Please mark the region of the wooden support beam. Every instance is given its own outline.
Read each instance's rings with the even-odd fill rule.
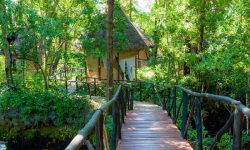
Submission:
[[[177,92],[176,94],[177,90],[175,86],[174,85],[173,92],[173,103],[172,101],[173,105],[173,122],[175,125],[177,120],[176,115],[176,98],[177,94],[176,96]]]
[[[213,142],[209,148],[209,150],[213,150],[217,148],[216,147],[217,144],[220,140],[224,133],[225,133],[230,129],[233,124],[234,120],[234,115],[235,114],[231,113],[230,117],[227,121],[225,125],[218,131],[215,137]]]
[[[233,134],[233,141],[232,150],[241,150],[241,145],[242,133],[241,129],[242,123],[242,119],[243,115],[241,111],[239,111],[237,105],[234,112],[234,119]]]
[[[96,78],[94,78],[94,95],[97,96],[97,91]]]
[[[184,137],[184,133],[187,121],[187,117],[188,111],[187,113],[188,101],[187,94],[184,90],[182,93],[183,104],[182,107],[182,116],[181,131],[183,139]]]
[[[117,54],[117,79],[119,83],[120,81],[120,64],[119,60],[120,62],[119,51]]]
[[[200,99],[197,97],[195,97],[194,106],[195,104],[195,122],[196,126],[197,138],[197,150],[201,150],[203,149],[202,138],[202,123],[201,112],[201,108]]]
[[[96,149],[99,150],[104,150],[103,135],[103,125],[104,119],[103,114],[101,114],[99,119],[95,127],[96,139]]]
[[[86,80],[85,78],[85,81],[89,80],[88,79],[88,75],[87,70],[88,70],[86,57],[84,61],[85,66],[84,71]],[[81,73],[82,75],[82,72]]]
[[[68,82],[67,79],[68,81],[67,76],[67,67],[65,62],[64,64],[64,68],[65,82],[65,89],[67,94],[68,90]]]
[[[133,110],[134,102],[133,101],[134,97],[134,93],[133,89],[130,89],[131,92],[129,93],[131,94],[130,99],[130,110]]]
[[[135,56],[135,79],[137,82],[137,75],[138,63],[138,59],[137,58],[139,54]]]
[[[119,118],[117,111],[118,107],[117,109],[117,106],[115,102],[112,106],[112,114],[113,120],[112,133],[111,146],[111,150],[116,150],[117,145],[117,141],[118,135],[119,134],[118,131],[118,124],[117,120],[119,119],[118,116]]]
[[[189,114],[186,126],[184,132],[184,138],[187,139],[188,133],[189,123],[190,125],[193,114],[194,110],[194,105],[189,105],[191,106],[190,110],[191,109],[189,113]]]
[[[142,90],[141,92],[142,88],[142,82],[139,82],[139,87],[140,85],[139,91],[140,97],[140,101],[142,101]]]
[[[98,58],[98,79],[101,80],[101,60],[102,59]]]

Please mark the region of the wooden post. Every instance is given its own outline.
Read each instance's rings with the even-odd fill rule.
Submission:
[[[110,100],[112,98],[113,92],[113,10],[114,0],[108,0],[107,2],[108,8],[107,25],[107,44],[108,42],[107,47],[107,61],[108,59],[107,66],[107,100]]]
[[[88,90],[88,92],[91,99],[91,94],[90,83],[88,83],[86,82]]]
[[[127,93],[127,109],[130,110],[130,106],[129,108],[130,104],[130,92],[129,88],[126,89]]]
[[[242,112],[239,111],[237,107],[236,106],[234,113],[234,119],[233,134],[233,141],[232,150],[241,150],[241,140],[242,134],[241,130],[242,120],[243,115]]]
[[[102,113],[95,127],[96,139],[96,149],[99,150],[104,150],[103,135],[103,126],[104,118]]]
[[[129,7],[129,19],[132,20],[132,0],[130,0],[129,5],[130,9]]]
[[[163,104],[162,109],[164,110],[168,110],[167,107],[167,96],[165,95],[165,91],[164,89],[164,93],[163,96],[164,94],[163,99]]]
[[[116,110],[117,122],[118,134],[116,143],[117,142],[118,144],[118,139],[121,139],[122,138],[121,129],[122,126],[120,125],[122,124],[121,121],[121,110],[120,112],[121,108],[121,105],[119,104],[122,104],[118,102],[120,101],[116,102],[116,105],[117,109]],[[121,96],[117,97],[120,98],[120,97]]]
[[[85,63],[85,67],[84,70],[86,81],[88,80],[88,72],[87,74],[88,70],[86,58],[84,62]]]
[[[101,61],[99,57],[98,60],[98,79],[101,80]]]
[[[188,133],[189,124],[190,124],[193,114],[194,110],[194,105],[192,105],[194,104],[190,105],[190,110],[187,122],[184,133],[184,138],[187,139]]]
[[[117,76],[118,84],[120,81],[120,64],[119,59],[120,61],[119,53],[118,51],[117,56],[117,73],[118,71]]]
[[[177,94],[176,96],[177,92],[176,94],[177,90],[175,86],[174,85],[173,92],[173,122],[175,125],[177,121],[176,114],[176,98]]]
[[[196,126],[197,138],[197,148],[198,150],[202,150],[203,149],[202,138],[202,123],[201,112],[201,108],[200,99],[197,97],[195,97],[195,102],[194,100],[195,106],[195,122]]]
[[[138,67],[137,64],[138,66],[137,61],[137,54],[135,57],[135,79],[137,82],[137,69]]]
[[[184,137],[184,133],[187,121],[187,116],[188,112],[187,109],[188,105],[187,94],[184,90],[182,93],[183,103],[182,108],[183,106],[182,111],[182,117],[181,132],[183,139]]]
[[[168,88],[168,102],[167,100],[168,104],[168,108],[169,106],[168,111],[170,111],[171,107],[171,90],[172,89]]]
[[[131,93],[130,102],[130,110],[133,110],[133,98],[134,100],[133,93],[134,95],[133,89],[131,89]]]
[[[97,96],[97,89],[96,82],[96,78],[94,78],[94,95]]]
[[[127,77],[128,72],[127,61],[125,61],[125,67],[124,76],[124,80],[128,80]]]
[[[126,88],[124,88],[123,94],[123,98],[124,108],[123,106],[124,110],[124,116],[126,116],[127,109],[126,104],[127,104],[126,101]]]
[[[67,68],[65,62],[64,65],[64,70],[65,80],[65,84],[66,94],[68,91],[67,92],[68,89],[67,76]]]
[[[121,89],[121,92],[119,98],[122,115],[121,113],[122,117],[120,118],[122,119],[122,123],[125,123],[125,117],[126,109],[125,111],[126,107],[126,103],[125,105],[124,100],[123,89]]]
[[[142,91],[141,93],[142,87],[142,83],[140,82],[139,81],[140,87],[139,89],[140,101],[142,101]]]
[[[112,133],[111,146],[111,150],[116,150],[117,144],[117,137],[118,133],[117,132],[118,130],[116,129],[118,129],[117,116],[118,118],[117,114],[117,110],[116,110],[117,108],[115,102],[112,106],[112,112],[113,122]]]

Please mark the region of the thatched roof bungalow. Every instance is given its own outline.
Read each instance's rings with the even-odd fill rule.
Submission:
[[[114,34],[114,69],[113,76],[115,80],[122,79],[127,79],[131,80],[136,78],[136,69],[140,67],[145,65],[148,58],[148,50],[154,46],[154,43],[130,21],[123,11],[119,7],[115,7],[114,16],[114,27],[115,25]],[[87,76],[90,81],[90,78],[106,79],[106,64],[107,60],[105,55],[102,56],[98,55],[88,55],[86,63],[87,63]],[[98,43],[98,42],[93,43],[94,46],[100,48],[105,54],[106,48],[106,41],[105,24],[103,20],[100,22],[103,23],[103,28],[99,30],[94,34],[88,37],[91,38],[98,38],[97,42],[103,40],[103,42]]]

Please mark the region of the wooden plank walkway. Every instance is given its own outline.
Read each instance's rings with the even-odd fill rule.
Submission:
[[[147,103],[137,102],[136,101],[134,111],[129,111],[125,119],[125,123],[122,128],[122,139],[118,146],[118,150],[191,150],[193,149],[187,141],[181,138],[181,134],[177,127],[173,124],[171,119],[168,117],[167,112],[162,110],[159,106]]]

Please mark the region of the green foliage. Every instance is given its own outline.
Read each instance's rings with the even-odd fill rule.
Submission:
[[[106,23],[105,18],[106,20],[106,14],[102,4],[97,9],[93,14],[95,14],[95,16],[91,18],[90,23],[92,23],[93,24],[90,29],[86,31],[84,35],[81,38],[81,40],[84,44],[84,48],[88,56],[97,57],[104,57],[106,54],[107,45],[107,41],[105,37],[106,35]],[[126,37],[126,31],[128,28],[128,26],[126,18],[120,10],[120,8],[116,5],[115,4],[114,11],[114,21],[113,19],[114,27],[113,35],[114,37],[114,48],[118,51],[123,50],[121,49],[125,47],[123,46],[128,46],[129,43]]]
[[[108,115],[107,117],[106,115],[105,122],[105,127],[107,132],[109,143],[110,144],[111,144],[112,135],[113,121],[112,116]],[[111,145],[109,145],[110,146],[111,148]]]
[[[5,78],[5,74],[3,73],[5,73],[4,69],[5,69],[4,57],[2,56],[0,56],[0,83],[3,82],[4,82]]]
[[[10,130],[7,132],[5,128],[0,128],[0,138],[3,140],[8,140],[14,138],[12,137],[17,137],[18,135],[18,131],[15,129]]]
[[[15,137],[14,130],[22,132],[23,128],[31,128],[30,130],[24,131],[24,136],[31,139],[38,129],[41,135],[46,135],[47,132],[49,137],[59,137],[66,134],[72,135],[72,132],[74,133],[86,122],[89,112],[92,112],[93,107],[89,107],[90,105],[89,101],[84,98],[80,98],[73,96],[69,96],[62,93],[58,94],[37,92],[34,91],[32,92],[19,91],[15,93],[11,92],[3,92],[0,97],[0,113],[7,118],[12,116],[11,120],[0,120],[7,123],[0,125],[5,128],[5,133],[1,133],[1,136],[3,139]],[[56,131],[52,132],[48,127],[52,127],[61,128]],[[15,124],[15,129],[8,129],[11,131],[6,131],[6,130]],[[70,126],[71,131],[67,130],[66,126]],[[39,129],[45,127],[47,128],[47,130],[43,129],[41,130]],[[65,132],[65,134],[60,133]]]
[[[223,149],[230,150],[231,148],[231,146],[233,142],[232,136],[229,134],[227,133],[223,135],[219,143],[218,144],[218,149]],[[243,146],[248,142],[250,141],[250,135],[248,135],[244,130],[242,133],[242,146]]]
[[[218,144],[218,148],[220,149],[224,149],[228,150],[231,149],[232,141],[232,139],[230,135],[228,134],[224,134],[221,139],[219,143]]]
[[[151,57],[151,69],[142,69],[142,75],[152,72],[162,81],[172,84],[180,84],[192,89],[202,90],[202,86],[205,87],[206,92],[219,93],[226,93],[227,95],[234,96],[247,91],[247,72],[249,72],[250,65],[249,58],[249,33],[247,29],[247,15],[250,11],[246,7],[247,0],[225,1],[221,0],[217,1],[196,1],[190,0],[184,1],[180,0],[174,1],[167,1],[161,0],[155,2],[150,13],[139,13],[136,19],[142,28],[153,38],[158,50],[157,60]],[[184,66],[190,70],[190,73],[184,76],[183,72]],[[140,75],[141,79],[147,78]],[[202,43],[203,47],[198,46]],[[202,34],[203,39],[200,38]],[[150,24],[147,22],[153,22]]]

